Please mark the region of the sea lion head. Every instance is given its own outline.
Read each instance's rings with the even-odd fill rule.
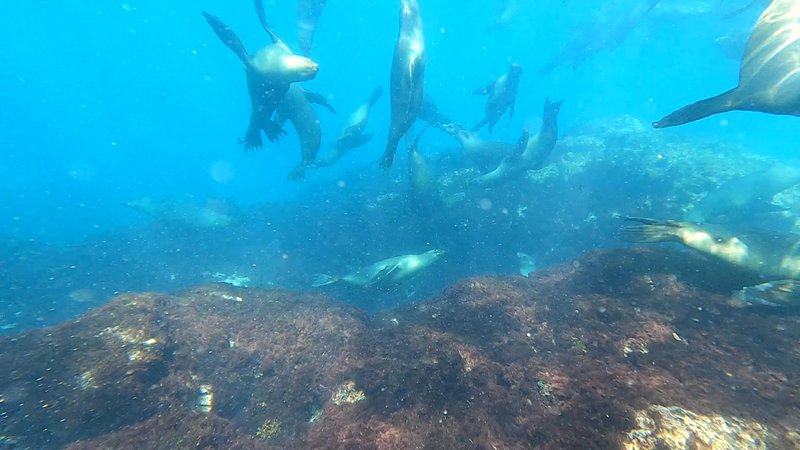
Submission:
[[[515,75],[521,75],[523,72],[522,66],[516,62],[512,62],[509,69],[509,73]]]
[[[307,81],[315,78],[319,70],[319,66],[317,63],[306,57],[297,55],[287,55],[282,59],[283,73],[289,77],[291,82]]]

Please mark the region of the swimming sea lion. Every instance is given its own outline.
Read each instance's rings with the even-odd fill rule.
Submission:
[[[511,175],[515,175],[522,172],[525,165],[523,160],[523,156],[530,140],[529,130],[526,128],[521,133],[514,151],[509,155],[502,159],[498,166],[494,170],[475,178],[471,182],[477,185],[490,185],[502,180],[507,180]]]
[[[224,228],[240,222],[240,214],[236,206],[226,201],[216,200],[208,200],[203,206],[183,201],[142,197],[129,202],[125,205],[144,213],[165,224],[196,229],[213,228]]]
[[[475,133],[469,131],[454,123],[441,124],[440,128],[456,139],[462,146],[464,153],[478,168],[482,173],[496,166],[504,158],[514,153],[517,144],[499,141],[487,141],[483,139]]]
[[[306,56],[310,55],[311,49],[316,28],[326,2],[326,0],[298,0],[296,12],[297,14],[297,35],[301,53]]]
[[[286,120],[291,122],[298,136],[301,153],[301,161],[290,173],[288,178],[292,180],[300,180],[304,179],[306,168],[314,163],[321,143],[321,132],[320,121],[311,103],[318,103],[335,112],[322,95],[308,91],[295,83],[290,86],[283,100],[277,107],[275,118],[275,122],[282,126]]]
[[[425,215],[430,215],[437,209],[438,203],[438,198],[435,178],[432,170],[427,160],[419,150],[419,143],[422,136],[427,128],[427,126],[414,138],[411,137],[411,129],[406,137],[407,147],[409,183],[410,187],[410,203],[413,210],[418,213]]]
[[[393,257],[372,264],[340,277],[336,277],[323,274],[316,274],[312,287],[319,287],[336,283],[341,283],[356,287],[386,289],[394,287],[401,284],[431,265],[444,255],[445,251],[441,250],[431,250],[421,254],[412,254]]]
[[[661,0],[637,0],[636,6],[631,7],[630,3],[611,0],[605,3],[593,18],[577,26],[571,30],[569,40],[539,71],[540,76],[545,76],[557,67],[569,65],[573,68],[577,68],[585,62],[588,57],[603,50],[614,49],[626,39],[630,33]]]
[[[800,168],[790,166],[782,164],[776,164],[770,168],[737,178],[724,183],[691,206],[684,217],[685,221],[702,222],[711,221],[717,223],[721,221],[738,221],[752,217],[756,213],[776,212],[781,209],[771,203],[773,198],[776,194],[800,183]]]
[[[400,17],[400,29],[394,52],[391,70],[390,83],[391,107],[391,122],[385,150],[381,163],[382,167],[387,168],[391,166],[399,142],[416,119],[422,103],[425,65],[424,40],[422,21],[417,0],[401,0]]]
[[[479,95],[487,95],[488,97],[485,107],[485,118],[475,125],[472,130],[473,132],[477,131],[482,127],[487,124],[491,135],[494,126],[499,119],[509,109],[509,124],[513,117],[519,82],[522,72],[521,66],[515,63],[512,63],[507,73],[503,75],[496,80],[489,83],[484,87],[475,91],[474,94]]]
[[[486,27],[486,31],[494,31],[507,28],[511,26],[515,17],[518,13],[519,6],[518,4],[518,0],[502,0],[499,6],[499,13],[494,22],[490,25]]]
[[[502,181],[509,180],[527,170],[537,170],[543,167],[546,160],[556,145],[558,134],[558,116],[562,101],[551,102],[549,98],[545,100],[542,122],[539,133],[530,139],[527,138],[527,130],[524,131],[518,142],[516,151],[502,160],[500,164],[492,171],[474,179],[473,183],[480,185],[487,185]]]
[[[521,252],[516,253],[518,259],[519,265],[519,274],[525,277],[529,277],[531,273],[536,272],[537,268],[535,261],[533,257],[525,253]]]
[[[368,100],[357,108],[349,118],[346,125],[331,146],[331,149],[314,164],[315,167],[324,167],[334,165],[348,151],[365,145],[372,139],[373,133],[364,134],[363,132],[368,122],[370,112],[375,103],[379,100],[383,92],[383,87],[376,87]]]
[[[754,303],[777,305],[782,304],[798,304],[800,299],[800,284],[791,280],[800,280],[800,236],[792,234],[772,232],[751,232],[735,234],[720,226],[673,221],[660,221],[644,218],[627,218],[626,221],[636,223],[623,228],[623,238],[633,242],[656,242],[675,241],[695,250],[715,257],[733,266],[743,269],[756,276],[770,280],[770,282],[744,288],[736,296],[741,300]]]
[[[272,40],[272,44],[264,47],[251,56],[233,30],[215,16],[207,12],[202,13],[217,36],[243,62],[246,72],[248,91],[251,102],[251,113],[249,125],[242,143],[246,150],[262,148],[261,130],[263,130],[271,141],[275,142],[284,131],[270,118],[289,88],[290,83],[313,79],[318,71],[318,65],[310,59],[295,55],[289,49],[272,31],[265,19],[261,0],[255,0],[257,14],[262,25]]]
[[[713,97],[702,100],[684,107],[653,123],[654,128],[669,127],[695,121],[718,113],[735,110],[744,110],[786,115],[800,115],[800,31],[800,3],[796,0],[774,0],[760,16],[750,36],[740,68],[738,87]]]

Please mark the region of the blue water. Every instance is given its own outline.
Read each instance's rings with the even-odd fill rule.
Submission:
[[[70,246],[120,237],[119,249],[142,244],[128,237],[152,225],[153,220],[125,206],[130,199],[146,196],[201,203],[209,199],[224,199],[245,209],[278,203],[271,215],[303,214],[336,230],[342,211],[300,208],[319,192],[341,191],[343,197],[391,192],[393,181],[405,177],[404,155],[386,175],[377,166],[389,124],[388,94],[375,106],[368,128],[377,137],[329,170],[310,171],[302,184],[285,179],[299,159],[297,139],[289,125],[279,145],[267,143],[263,150],[246,154],[236,142],[246,128],[250,106],[241,65],[212,32],[199,12],[209,10],[229,24],[251,51],[268,42],[248,2],[201,1],[197,2],[130,1],[124,2],[30,0],[0,3],[0,14],[5,19],[0,50],[0,235],[9,242],[27,241],[68,253]],[[498,13],[496,1],[421,0],[427,51],[426,91],[455,122],[470,126],[482,117],[484,99],[471,92],[505,72],[511,60],[525,67],[512,121],[502,118],[492,138],[514,142],[523,126],[538,127],[544,97],[564,99],[559,124],[562,133],[594,120],[630,115],[649,123],[686,104],[735,87],[739,63],[722,55],[714,45],[714,38],[739,27],[751,27],[760,12],[756,7],[727,20],[719,10],[685,15],[664,12],[667,7],[698,4],[694,1],[664,0],[617,48],[592,55],[577,69],[561,67],[541,78],[536,70],[567,41],[571,28],[589,19],[606,2],[567,0],[524,2],[510,29],[485,32]],[[316,34],[312,56],[321,66],[318,77],[304,86],[325,94],[340,114],[318,111],[323,129],[322,155],[348,116],[378,84],[388,88],[388,75],[397,29],[397,1],[330,1],[326,6]],[[778,159],[792,159],[800,133],[795,118],[735,112],[660,132],[664,135],[713,140]],[[267,17],[277,34],[297,50],[294,28],[295,1],[266,1]],[[373,240],[362,241],[355,230],[351,243],[352,263],[333,259],[342,269],[392,256],[390,247],[367,255],[361,247],[376,246]],[[228,242],[254,245],[259,237],[275,253],[304,248],[305,242],[277,243],[255,233]],[[428,131],[425,144],[435,154],[455,146],[450,136]],[[196,244],[194,263],[208,257],[199,240],[186,236],[185,245]],[[307,250],[313,253],[325,236],[308,237]],[[139,278],[112,291],[146,287]],[[422,237],[406,246],[419,252],[426,239]],[[236,267],[236,251],[231,250],[224,264]],[[346,240],[337,244],[337,257],[348,253]],[[311,273],[291,273],[298,286]],[[729,10],[725,2],[708,1],[709,7]],[[56,301],[52,308],[71,312],[73,307]],[[454,270],[446,280],[470,274]],[[616,2],[623,10],[637,1]],[[29,284],[42,279],[31,270]],[[257,219],[270,223],[269,211]],[[374,216],[364,216],[361,221],[379,220]],[[509,272],[510,267],[497,267],[497,272]]]

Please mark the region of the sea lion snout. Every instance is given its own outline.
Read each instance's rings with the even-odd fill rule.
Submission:
[[[297,55],[287,55],[284,59],[284,63],[286,71],[292,74],[293,81],[307,81],[315,78],[319,70],[319,65],[309,58]]]

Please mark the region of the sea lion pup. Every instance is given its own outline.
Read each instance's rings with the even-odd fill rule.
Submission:
[[[758,213],[769,213],[783,210],[770,202],[776,194],[800,183],[800,168],[781,164],[776,164],[769,168],[734,179],[720,185],[716,190],[711,191],[688,209],[684,219],[691,222],[704,222],[709,221],[717,223],[722,221],[729,222],[734,221],[739,222],[747,219]]]
[[[740,67],[739,82],[737,87],[714,97],[698,101],[682,108],[653,123],[653,127],[660,128],[674,126],[698,120],[718,113],[736,110],[743,110],[785,115],[800,115],[800,3],[796,0],[774,0],[760,16],[750,36]]]
[[[376,87],[372,92],[369,99],[352,113],[340,134],[331,146],[330,150],[314,163],[315,168],[331,166],[344,156],[344,154],[350,150],[366,145],[374,135],[371,133],[365,134],[363,133],[367,125],[371,109],[380,98],[383,92],[383,87]]]
[[[306,56],[310,55],[312,45],[315,32],[321,15],[326,2],[326,0],[298,0],[297,2],[296,17],[297,15],[296,23],[298,43],[302,54]]]
[[[611,0],[606,2],[594,16],[593,18],[573,28],[567,42],[539,71],[539,76],[546,76],[556,68],[563,66],[570,66],[574,69],[583,64],[588,57],[601,51],[613,49],[620,45],[627,38],[630,33],[661,0],[637,0],[636,6],[630,7],[629,3]]]
[[[421,254],[413,254],[398,256],[382,260],[340,277],[323,274],[316,274],[312,287],[319,287],[336,283],[365,288],[390,289],[405,282],[437,261],[445,254],[444,250],[434,249]]]
[[[478,185],[490,185],[502,181],[506,181],[528,170],[537,170],[542,168],[547,158],[552,152],[557,141],[558,133],[558,117],[562,101],[551,102],[549,98],[545,100],[542,123],[538,134],[528,140],[528,130],[524,131],[518,142],[516,151],[502,160],[498,166],[490,172],[475,178],[472,182]]]
[[[800,299],[800,284],[786,280],[800,280],[800,235],[772,232],[751,232],[735,235],[720,226],[667,220],[662,221],[646,218],[625,218],[626,222],[634,224],[623,227],[622,235],[625,240],[638,243],[674,241],[701,252],[715,257],[727,263],[763,278],[771,280],[771,282],[745,288],[737,294],[738,298],[757,303],[765,303],[754,300],[772,298],[772,304],[786,303],[790,301],[778,302],[778,298]]]
[[[261,0],[255,0],[255,5],[260,21],[273,43],[264,47],[251,56],[233,30],[215,16],[207,12],[202,13],[217,36],[243,63],[245,68],[249,95],[251,102],[251,116],[245,136],[240,142],[246,150],[262,148],[261,130],[263,130],[271,141],[276,141],[283,132],[282,128],[271,120],[271,116],[288,90],[290,83],[313,79],[318,71],[318,65],[310,59],[292,54],[288,47],[273,33],[266,21]]]
[[[320,104],[335,113],[333,108],[322,95],[304,89],[298,84],[292,84],[281,103],[277,107],[275,115],[275,121],[281,128],[287,120],[291,122],[298,136],[301,153],[301,162],[290,172],[288,179],[298,181],[305,178],[305,170],[314,163],[321,143],[321,129],[319,119],[311,103]]]
[[[522,72],[522,67],[516,63],[512,63],[507,73],[474,92],[475,95],[488,95],[485,107],[485,117],[471,129],[475,132],[488,123],[489,134],[491,134],[496,123],[508,109],[509,111],[509,124],[513,117],[519,82]]]
[[[417,0],[401,0],[400,17],[400,28],[392,62],[390,80],[391,114],[390,128],[384,153],[381,163],[382,167],[389,168],[392,164],[399,142],[416,119],[422,103],[425,65],[424,40],[422,21]]]

